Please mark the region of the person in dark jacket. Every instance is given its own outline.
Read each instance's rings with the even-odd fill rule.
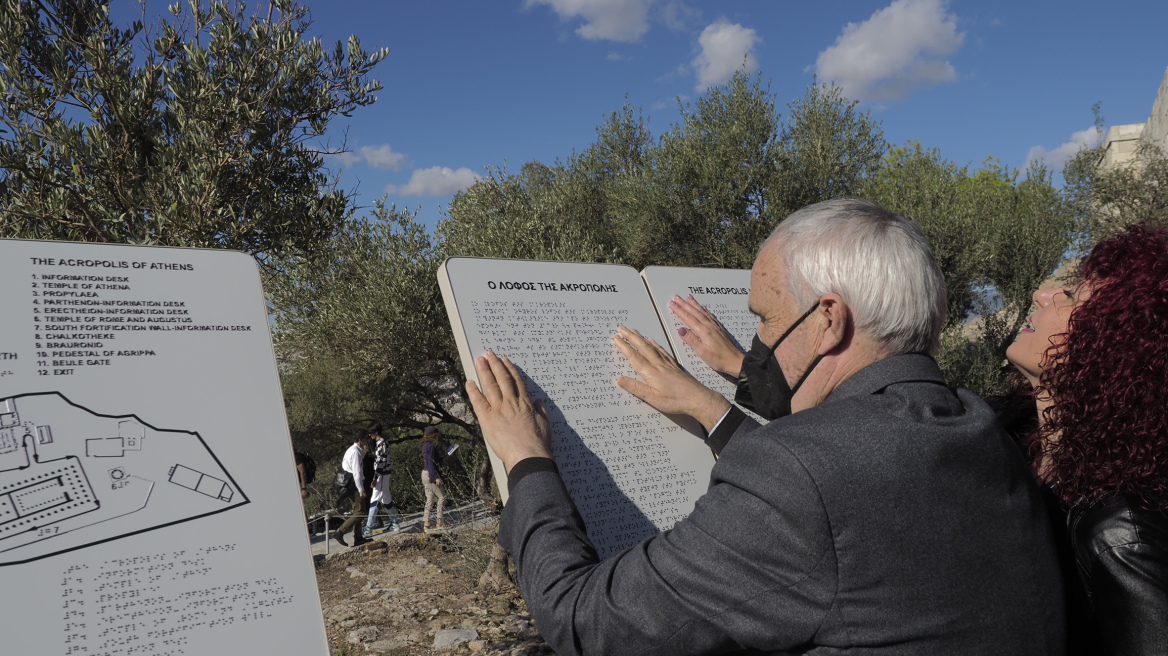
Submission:
[[[1009,361],[1035,389],[1030,407],[1037,410],[1037,429],[1030,433],[1033,469],[1063,506],[1066,532],[1079,580],[1070,599],[1085,606],[1071,609],[1071,616],[1086,616],[1091,631],[1080,646],[1083,653],[1123,656],[1168,654],[1168,230],[1136,226],[1096,246],[1083,264],[1081,281],[1071,289],[1039,289],[1034,295],[1036,311],[1006,353]]]
[[[421,479],[425,493],[425,501],[423,513],[423,530],[427,531],[433,528],[430,522],[430,513],[436,497],[437,501],[436,516],[436,528],[440,530],[446,528],[443,519],[443,512],[445,500],[445,494],[442,477],[439,466],[440,456],[435,443],[439,436],[439,429],[434,426],[429,426],[424,429],[422,446],[424,461],[424,466],[421,472]]]
[[[1063,594],[1047,515],[1024,459],[981,398],[947,386],[930,352],[935,351],[947,308],[942,277],[920,229],[900,216],[865,201],[837,200],[809,206],[785,219],[761,248],[751,273],[750,308],[761,319],[755,344],[745,358],[753,403],[775,419],[763,427],[684,371],[663,348],[624,327],[614,341],[641,378],[622,377],[617,384],[666,414],[689,413],[709,431],[707,442],[720,456],[711,472],[708,491],[675,527],[601,562],[551,458],[548,415],[531,401],[515,365],[489,352],[474,361],[482,388],[469,381],[466,388],[485,437],[507,470],[510,493],[498,537],[516,563],[519,585],[542,634],[559,654],[968,654],[1062,654],[1065,648]]]

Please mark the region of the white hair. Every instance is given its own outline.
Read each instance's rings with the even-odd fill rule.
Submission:
[[[914,352],[935,353],[947,312],[947,299],[943,276],[924,235],[916,224],[872,202],[856,199],[835,199],[814,204],[794,212],[779,224],[763,244],[760,252],[773,243],[777,255],[787,268],[790,291],[802,313],[826,293],[837,293],[851,310],[857,329],[874,338],[888,356]]]

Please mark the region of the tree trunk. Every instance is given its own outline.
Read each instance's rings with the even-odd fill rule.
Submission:
[[[483,502],[487,508],[497,510],[499,505],[499,501],[493,493],[491,484],[492,480],[491,464],[489,455],[484,444],[482,451],[482,458],[479,464],[476,479],[476,494]]]
[[[486,570],[480,577],[479,582],[480,589],[487,589],[498,591],[514,585],[508,570],[509,555],[500,544],[496,543],[493,547],[490,556],[490,561]]]

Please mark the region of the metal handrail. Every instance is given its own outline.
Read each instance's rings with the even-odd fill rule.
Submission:
[[[329,555],[330,551],[330,534],[331,530],[330,521],[333,513],[337,509],[331,509],[324,512],[323,516],[325,528],[324,534],[325,538],[325,556]],[[368,519],[370,513],[350,513],[346,515],[338,512],[337,516],[349,518],[356,517],[362,517]],[[319,513],[310,517],[305,526],[309,526],[322,518]]]

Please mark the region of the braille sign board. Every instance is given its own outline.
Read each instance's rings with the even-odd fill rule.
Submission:
[[[328,654],[327,642],[258,271],[253,257],[228,251],[0,239],[0,510],[0,631],[4,654],[204,656],[239,653]]]
[[[677,329],[684,324],[668,308],[670,298],[692,296],[715,316],[744,352],[749,351],[760,320],[749,311],[750,270],[683,267],[649,266],[640,272],[662,322],[672,349],[680,364],[706,386],[720,393],[729,400],[734,401],[737,385],[706,365],[692,348],[681,339]],[[766,423],[765,419],[748,410],[743,410],[760,423]]]
[[[614,385],[620,375],[636,376],[611,340],[620,325],[631,327],[676,353],[678,348],[667,335],[659,312],[665,311],[669,295],[655,305],[638,271],[621,265],[507,260],[462,257],[448,259],[438,271],[439,283],[467,377],[477,380],[472,359],[489,349],[512,360],[524,376],[530,393],[545,402],[552,425],[553,455],[567,488],[583,518],[590,539],[602,558],[614,555],[650,536],[668,529],[691,512],[697,499],[706,491],[714,459],[700,426],[691,417],[665,416]],[[749,271],[651,268],[646,278],[662,289],[679,291],[702,283],[700,301],[723,304],[719,309],[740,319],[746,307]],[[692,353],[683,354],[682,364],[692,371],[717,376]],[[508,489],[501,463],[491,456],[500,491]],[[720,379],[722,392],[733,396],[734,386]]]

